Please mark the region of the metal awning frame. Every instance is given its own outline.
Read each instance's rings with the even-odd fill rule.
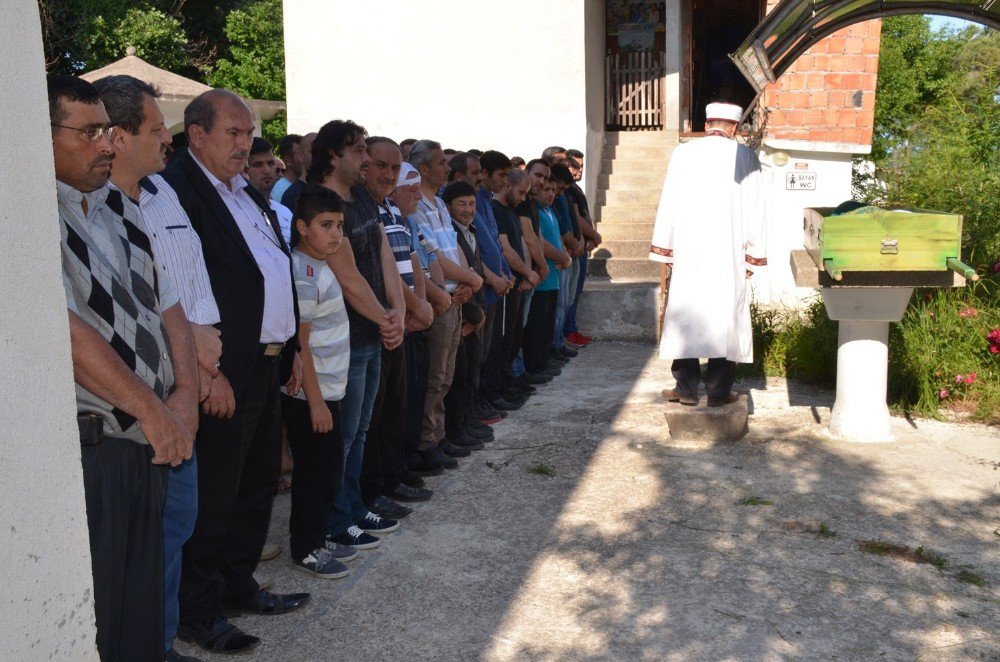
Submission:
[[[1000,0],[984,0],[978,5],[969,4],[957,5],[953,2],[909,0],[890,1],[882,0],[784,0],[754,29],[737,51],[729,56],[759,95],[769,83],[774,83],[785,71],[815,43],[835,32],[855,23],[895,15],[932,13],[978,22],[995,29],[1000,29]],[[801,14],[791,26],[782,25],[797,14]],[[765,45],[765,40],[777,35],[772,43]]]

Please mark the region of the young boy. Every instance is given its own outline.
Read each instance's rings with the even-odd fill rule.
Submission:
[[[327,257],[337,251],[343,239],[344,202],[335,192],[320,186],[312,186],[297,199],[292,232],[292,261],[300,314],[299,339],[302,364],[302,389],[297,393],[282,392],[282,411],[294,460],[291,513],[289,521],[291,560],[295,567],[323,578],[331,579],[346,576],[349,572],[342,562],[358,555],[353,548],[326,540],[324,526],[338,491],[344,458],[341,423],[341,401],[345,394],[350,356],[348,319],[341,287],[326,262]]]

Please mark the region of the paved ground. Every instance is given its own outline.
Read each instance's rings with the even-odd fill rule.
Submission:
[[[276,590],[312,590],[313,604],[292,616],[240,618],[238,624],[266,640],[247,660],[737,660],[782,659],[903,660],[1000,659],[1000,430],[896,419],[897,443],[859,446],[830,439],[825,432],[833,395],[776,380],[752,385],[751,436],[738,443],[674,442],[665,434],[658,393],[667,370],[646,345],[605,342],[584,349],[559,378],[497,428],[497,440],[448,475],[428,481],[437,494],[377,549],[352,562],[354,573],[344,580],[318,581],[291,569],[286,554],[261,566],[258,575],[275,581]],[[912,553],[880,556],[862,551],[857,541],[884,541],[946,558],[944,567],[914,562]],[[270,539],[285,542],[289,497],[277,501]]]

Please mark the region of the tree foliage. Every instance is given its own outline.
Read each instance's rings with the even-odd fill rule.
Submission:
[[[156,9],[143,9],[134,7],[129,9],[120,20],[109,19],[102,15],[95,18],[91,24],[91,32],[86,42],[88,60],[109,63],[124,56],[126,46],[136,47],[136,55],[157,67],[173,71],[183,70],[190,66],[190,57],[187,50],[188,40],[179,20]]]
[[[965,222],[965,256],[968,261],[991,264],[1000,256],[1000,34],[989,29],[971,28],[960,31],[931,32],[927,18],[916,16],[891,17],[884,20],[875,120],[876,132],[872,153],[879,185],[871,187],[870,192],[877,201],[963,214]]]

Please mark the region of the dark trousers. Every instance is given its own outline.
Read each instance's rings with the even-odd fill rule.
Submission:
[[[510,377],[510,370],[515,359],[520,350],[523,336],[524,318],[525,313],[524,306],[524,292],[513,290],[505,297],[506,311],[506,323],[503,340],[504,344],[502,374],[505,380]]]
[[[401,346],[393,350],[382,349],[380,376],[364,451],[360,478],[361,496],[366,505],[371,504],[387,490],[391,490],[398,485],[404,468],[404,437],[408,411],[406,353],[405,348]]]
[[[490,338],[488,342],[484,342],[484,352],[480,381],[480,391],[482,398],[489,402],[499,399],[503,388],[504,359],[506,347],[505,336],[507,330],[506,309],[507,295],[492,306],[493,319],[491,324],[484,325],[484,334],[488,329]]]
[[[710,358],[708,362],[705,384],[708,397],[715,399],[728,397],[735,378],[736,363],[722,358]],[[676,390],[679,396],[697,398],[699,385],[701,378],[699,359],[687,358],[685,359],[676,359],[672,362],[671,371],[677,383]]]
[[[198,485],[199,495],[198,519],[192,536],[184,547],[180,596],[180,623],[185,624],[201,623],[222,617],[222,602],[228,599],[238,600],[251,596],[260,589],[253,577],[267,534],[280,466],[280,426],[277,358],[257,354],[244,391],[236,401],[236,410],[232,419],[222,420],[202,415],[196,443],[199,467]]]
[[[405,456],[409,457],[420,446],[420,436],[423,423],[423,415],[427,391],[429,358],[427,350],[427,335],[425,331],[406,333],[403,347],[406,354],[407,401],[406,421],[403,440]]]
[[[331,430],[322,434],[315,432],[312,423],[309,402],[283,394],[282,399],[282,414],[288,433],[288,442],[295,460],[292,477],[291,508],[289,522],[290,548],[292,559],[303,560],[311,551],[324,546],[326,521],[340,487],[340,478],[343,473],[343,439],[341,401],[325,401],[333,422]]]
[[[553,337],[559,291],[554,289],[545,291],[537,291],[533,294],[522,341],[523,356],[526,370],[533,373],[544,369],[550,355]]]
[[[106,437],[95,445],[81,445],[82,466],[92,562],[98,650],[103,662],[160,661],[164,654],[162,513],[167,483],[167,466],[151,465],[152,447],[127,440]]]
[[[445,399],[445,436],[449,439],[457,439],[468,425],[474,422],[475,407],[478,400],[476,393],[478,388],[483,346],[479,333],[473,333],[463,337],[456,354],[455,369],[451,387]]]

